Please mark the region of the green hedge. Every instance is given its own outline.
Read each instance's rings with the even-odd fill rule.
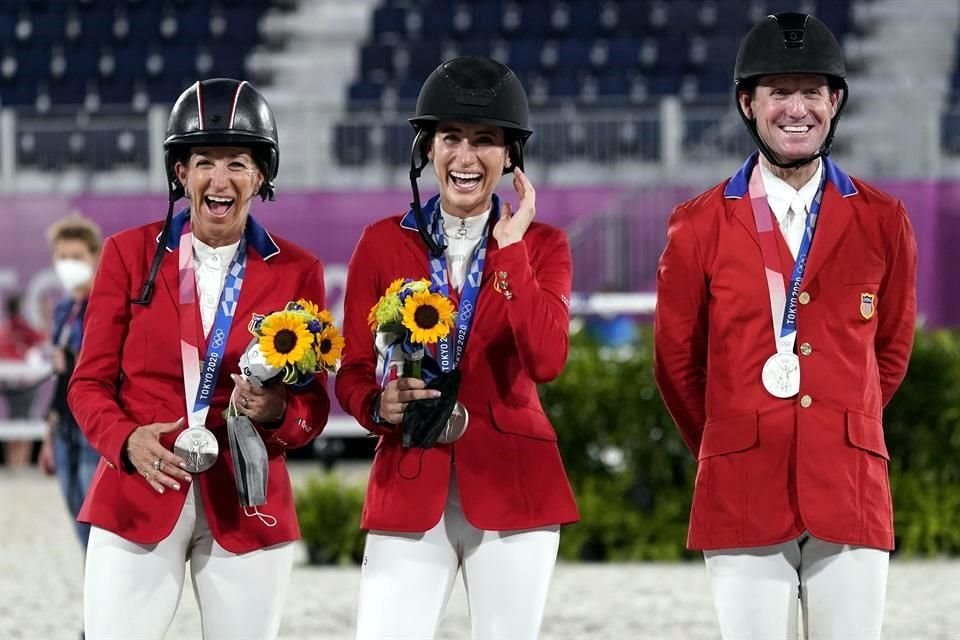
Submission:
[[[558,433],[562,453],[581,509],[582,522],[566,529],[561,539],[561,555],[566,559],[667,560],[691,556],[683,547],[696,468],[658,395],[652,375],[652,330],[645,326],[635,346],[624,349],[599,348],[583,331],[573,337],[569,361],[561,378],[541,390],[544,405]],[[890,466],[898,553],[905,555],[960,554],[960,377],[960,333],[952,330],[918,331],[906,380],[884,414],[886,440],[892,459]]]
[[[561,378],[541,389],[542,402],[558,433],[561,452],[580,507],[582,522],[564,529],[561,539],[561,558],[576,560],[674,560],[694,556],[683,548],[696,467],[659,398],[652,375],[652,335],[649,327],[641,329],[636,346],[617,349],[601,348],[583,332],[573,335],[569,360]],[[918,331],[907,379],[885,412],[884,420],[887,445],[892,457],[890,467],[899,554],[908,555],[960,555],[960,371],[960,331]],[[328,477],[311,481],[297,493],[296,503],[304,538],[314,562],[359,562],[364,538],[358,530],[363,491]]]
[[[360,522],[364,493],[362,488],[344,482],[332,474],[309,478],[304,486],[295,492],[295,505],[298,516],[302,538],[308,551],[308,561],[312,564],[340,564],[359,563],[363,552],[364,537],[360,529]]]

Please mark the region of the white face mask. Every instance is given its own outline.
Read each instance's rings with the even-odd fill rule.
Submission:
[[[71,292],[78,288],[83,287],[89,284],[93,275],[93,267],[88,263],[84,261],[72,259],[62,259],[54,261],[54,266],[56,274],[62,285],[67,291]]]

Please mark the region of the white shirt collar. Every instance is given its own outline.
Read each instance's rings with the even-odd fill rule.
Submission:
[[[193,236],[192,246],[195,260],[202,266],[225,270],[232,260],[239,246],[239,240],[232,244],[214,248],[201,241],[195,236]]]
[[[456,239],[462,239],[476,242],[480,240],[490,214],[491,208],[479,215],[473,216],[466,218],[461,218],[448,213],[441,206],[441,211],[444,228],[444,232],[447,238]],[[462,227],[466,227],[466,235],[462,236],[458,234],[458,230]]]
[[[785,217],[795,197],[798,193],[808,213],[810,209],[820,183],[823,172],[823,160],[817,159],[818,168],[808,182],[803,185],[799,191],[777,176],[762,162],[758,162],[761,170],[761,174],[769,205],[779,223],[782,224]]]

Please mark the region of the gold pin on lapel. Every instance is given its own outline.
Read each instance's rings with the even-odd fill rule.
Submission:
[[[861,316],[866,320],[870,320],[875,315],[876,309],[876,295],[869,293],[860,293],[860,306],[859,308]]]

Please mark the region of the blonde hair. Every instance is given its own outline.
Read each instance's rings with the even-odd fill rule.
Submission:
[[[99,255],[102,245],[102,235],[100,227],[94,222],[76,211],[66,217],[57,221],[48,228],[47,235],[51,248],[55,247],[58,242],[65,240],[80,240],[86,244],[92,254]]]

